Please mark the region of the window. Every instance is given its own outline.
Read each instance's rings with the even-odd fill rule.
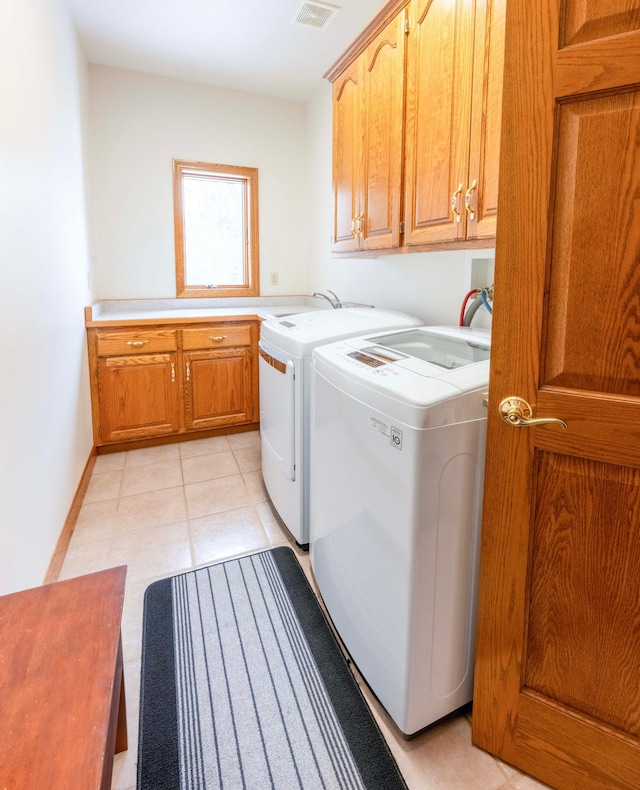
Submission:
[[[259,295],[258,207],[258,170],[254,168],[174,160],[173,167],[176,264],[176,292],[179,297],[251,296]]]

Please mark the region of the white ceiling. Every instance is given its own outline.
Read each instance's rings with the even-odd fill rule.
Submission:
[[[332,5],[340,6],[340,10],[324,30],[292,23],[301,5],[301,0],[62,0],[68,7],[78,30],[84,51],[89,62],[296,100],[304,101],[318,88],[326,71],[384,5],[384,0],[332,0]]]

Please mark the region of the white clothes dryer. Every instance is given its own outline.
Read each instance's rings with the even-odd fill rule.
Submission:
[[[309,442],[309,402],[308,389],[312,350],[318,346],[351,336],[402,327],[417,326],[423,322],[418,319],[400,312],[371,308],[347,308],[315,311],[266,320],[262,323],[259,347],[260,425],[262,449],[262,472],[266,488],[278,513],[298,544],[305,548],[309,541],[309,489],[308,466]]]
[[[336,629],[364,678],[404,735],[411,735],[472,700],[476,590],[485,446],[486,405],[489,377],[490,336],[486,331],[468,328],[422,327],[380,336],[350,339],[316,349],[313,354],[311,412],[311,565],[322,597]]]

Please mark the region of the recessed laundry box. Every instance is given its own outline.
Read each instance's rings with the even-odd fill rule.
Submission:
[[[472,695],[477,568],[484,466],[490,337],[486,331],[467,328],[423,327],[386,334],[349,339],[316,349],[313,354],[311,413],[311,514],[310,547],[313,572],[330,617],[361,673],[402,732],[409,736],[468,702]]]

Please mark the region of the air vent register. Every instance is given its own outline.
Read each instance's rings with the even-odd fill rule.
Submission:
[[[299,24],[322,30],[327,27],[340,9],[338,6],[315,2],[304,2],[299,8],[293,20],[295,24]]]

